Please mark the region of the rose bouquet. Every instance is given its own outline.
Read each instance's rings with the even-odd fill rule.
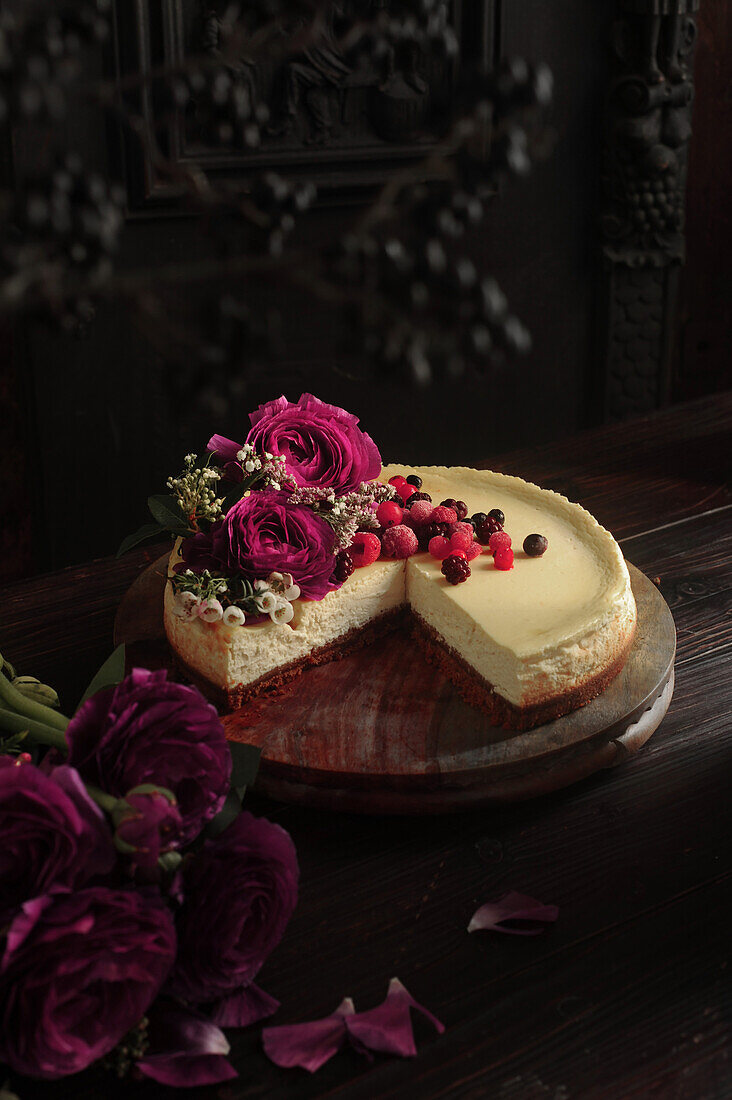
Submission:
[[[176,1087],[221,1082],[237,1075],[225,1056],[230,1048],[220,1026],[244,1026],[272,1014],[278,1003],[253,982],[261,966],[282,935],[296,903],[298,871],[294,846],[284,829],[241,810],[241,794],[256,770],[257,751],[247,746],[229,746],[216,712],[195,689],[168,681],[166,673],[136,669],[123,677],[124,655],[118,650],[70,721],[42,701],[44,686],[8,675],[0,660],[0,1013],[0,1059],[18,1073],[50,1080],[76,1073],[100,1060],[120,1074],[130,1071]],[[52,747],[38,763],[37,744]],[[29,743],[34,754],[19,751]]]

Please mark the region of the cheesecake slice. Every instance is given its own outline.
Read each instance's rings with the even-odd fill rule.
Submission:
[[[417,473],[435,504],[446,498],[465,500],[471,513],[501,508],[515,551],[514,569],[498,571],[487,551],[471,562],[468,582],[451,586],[441,574],[441,562],[422,552],[402,561],[381,560],[356,570],[341,587],[318,601],[295,600],[295,615],[289,623],[264,622],[242,627],[176,617],[171,584],[166,587],[164,625],[173,651],[184,670],[225,706],[238,707],[261,691],[284,683],[309,666],[331,660],[406,621],[428,660],[437,663],[469,702],[490,714],[497,724],[525,730],[579,707],[600,693],[622,668],[634,639],[636,611],[627,568],[616,541],[587,511],[563,497],[514,477],[475,469],[392,465],[382,469],[381,481],[395,474]],[[530,558],[520,550],[525,537],[535,532],[548,538],[548,551],[540,558]],[[174,550],[171,567],[179,560]]]

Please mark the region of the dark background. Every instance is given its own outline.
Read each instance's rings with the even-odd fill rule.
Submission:
[[[84,340],[64,335],[34,320],[4,326],[0,348],[0,422],[1,580],[39,572],[113,552],[124,535],[146,520],[144,499],[178,469],[183,452],[201,449],[212,431],[244,437],[247,410],[283,391],[294,399],[304,389],[355,411],[380,445],[384,459],[474,464],[506,450],[558,438],[609,417],[602,399],[601,267],[599,234],[600,177],[612,7],[579,0],[523,0],[519,3],[487,4],[493,37],[491,52],[545,60],[554,71],[556,146],[550,159],[496,200],[470,246],[478,259],[496,274],[514,309],[533,331],[534,349],[528,357],[483,378],[415,391],[396,384],[365,385],[347,380],[330,310],[274,288],[250,288],[253,303],[276,304],[283,318],[282,353],[221,416],[194,406],[176,406],[168,392],[161,348],[153,346],[120,304],[102,304]],[[728,59],[732,44],[730,5],[706,1],[699,12],[694,123],[687,201],[687,258],[665,382],[658,390],[675,402],[729,386],[731,216],[727,198],[732,180]],[[153,208],[132,213],[123,237],[119,267],[142,270],[158,263],[185,262],[207,255],[209,244],[196,220]],[[69,123],[68,143],[105,172],[118,170],[119,141],[97,112],[76,113]],[[357,203],[326,200],[302,221],[298,245],[335,239],[358,213]],[[17,134],[4,166],[6,182],[20,179],[44,151]],[[179,304],[184,312],[196,310],[201,289],[193,286]]]

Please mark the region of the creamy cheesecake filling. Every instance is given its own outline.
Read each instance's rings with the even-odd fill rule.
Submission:
[[[343,586],[319,601],[294,601],[295,616],[289,624],[264,623],[241,627],[175,617],[171,584],[165,588],[165,626],[171,644],[185,663],[224,692],[254,683],[281,667],[295,663],[405,603],[511,705],[520,708],[564,694],[616,664],[629,647],[635,625],[635,607],[627,568],[615,539],[586,511],[559,495],[513,477],[472,468],[385,466],[380,479],[407,472],[419,474],[435,505],[449,497],[465,500],[471,513],[502,508],[516,555],[512,571],[497,571],[488,553],[471,562],[471,577],[465,584],[449,585],[441,574],[441,562],[422,552],[404,561],[380,561],[355,571]],[[535,532],[547,536],[550,547],[542,558],[529,558],[520,551],[525,536]],[[174,550],[170,566],[180,560]]]

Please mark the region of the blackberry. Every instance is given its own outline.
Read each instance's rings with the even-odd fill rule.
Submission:
[[[527,535],[523,543],[523,551],[530,557],[538,557],[544,554],[548,546],[548,541],[546,537],[540,534],[535,533]]]
[[[343,583],[351,576],[355,569],[355,565],[351,554],[346,550],[341,550],[336,557],[336,562],[333,574],[334,579],[339,583]]]
[[[444,559],[441,568],[442,573],[450,584],[455,585],[465,582],[469,578],[471,574],[470,566],[465,558],[451,554]]]
[[[455,501],[455,510],[457,514],[458,521],[463,521],[466,519],[468,512],[468,507],[466,503],[461,500]]]
[[[427,550],[430,539],[439,535],[445,535],[448,524],[430,523],[417,529],[417,533],[419,541],[419,546],[421,550]]]
[[[425,500],[429,502],[433,502],[430,494],[418,491],[412,494],[408,499],[404,507],[410,508],[415,503],[420,500]]]
[[[505,523],[505,516],[502,510],[497,508],[493,508],[495,509],[491,509],[488,515],[496,519],[499,524],[504,525]]]
[[[499,531],[503,530],[501,523],[492,515],[488,515],[476,528],[476,536],[478,541],[485,546],[489,543],[491,535]]]
[[[451,509],[457,513],[458,509],[457,502],[454,498],[446,498],[440,502],[440,506],[446,507]]]
[[[410,484],[414,486],[417,490],[421,489],[423,482],[422,478],[420,476],[415,474],[411,474],[406,477],[406,481]]]

